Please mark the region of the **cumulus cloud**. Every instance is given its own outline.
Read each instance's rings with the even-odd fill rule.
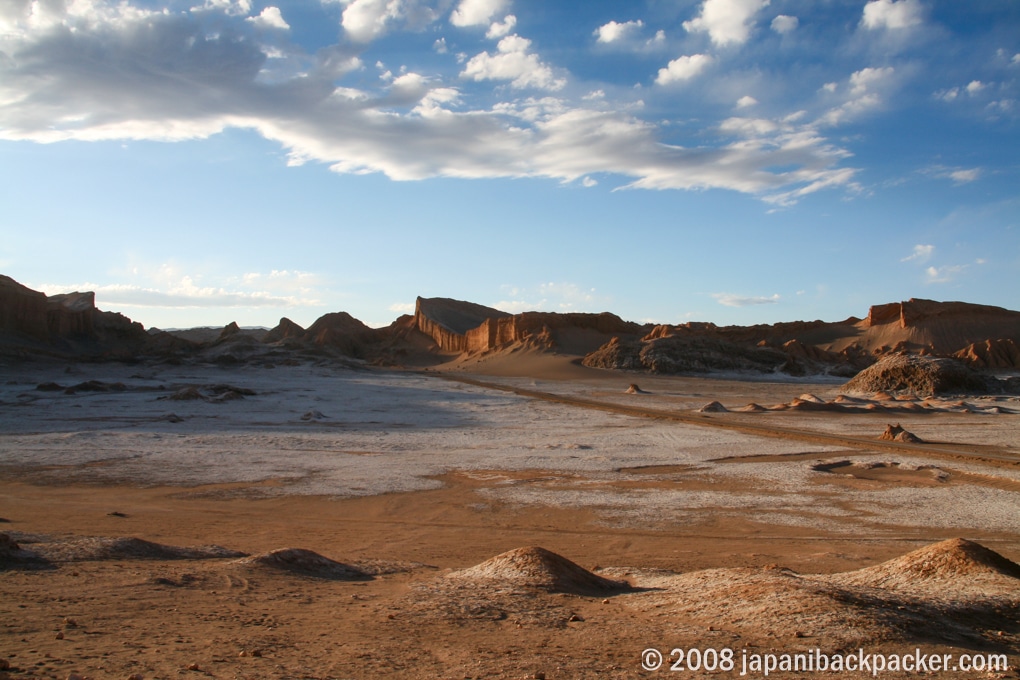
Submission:
[[[757,105],[760,102],[752,96],[746,95],[737,100],[736,106],[738,108],[746,108]]]
[[[713,43],[719,46],[734,44],[742,44],[748,40],[754,16],[763,8],[769,4],[769,0],[705,0],[697,17],[683,23],[684,28],[689,32],[707,32]]]
[[[261,28],[283,30],[289,30],[290,26],[284,19],[279,8],[272,6],[268,6],[257,16],[246,19]]]
[[[339,173],[380,173],[399,181],[439,177],[479,178],[538,177],[584,184],[584,177],[618,177],[627,189],[727,189],[755,195],[781,205],[826,187],[852,186],[854,169],[839,166],[850,154],[822,137],[814,127],[791,120],[732,124],[717,137],[709,127],[694,146],[664,142],[661,125],[635,117],[633,108],[604,95],[589,98],[525,97],[481,105],[467,92],[438,76],[408,71],[369,83],[337,85],[345,74],[363,68],[356,48],[334,45],[309,56],[297,54],[304,66],[270,81],[262,76],[267,58],[251,23],[221,12],[211,24],[234,21],[230,30],[207,30],[203,14],[147,12],[117,1],[85,17],[55,13],[44,30],[26,29],[0,37],[0,48],[9,58],[0,59],[0,139],[57,142],[64,140],[174,140],[203,138],[230,129],[248,129],[284,147],[291,165],[320,161]],[[514,87],[559,92],[566,81],[530,51],[529,41],[512,34],[501,39],[497,51],[464,60],[463,81],[505,81]],[[690,77],[711,58],[696,54],[665,69],[664,79]],[[410,7],[409,0],[392,0],[392,6]]]
[[[346,6],[342,14],[342,24],[347,34],[354,40],[360,42],[369,42],[381,36],[396,26],[405,27],[412,30],[423,28],[438,18],[438,12],[424,0],[341,0]]]
[[[552,68],[540,60],[538,56],[530,52],[531,41],[514,34],[500,40],[495,54],[484,52],[472,57],[465,66],[461,76],[475,81],[492,80],[508,80],[514,88],[527,88],[531,87],[547,90],[560,90],[566,85],[566,80],[555,75]]]
[[[504,18],[503,22],[495,22],[491,24],[485,36],[490,39],[496,39],[507,35],[512,32],[517,22],[516,16],[512,15],[509,15]]]
[[[797,16],[782,15],[778,15],[771,21],[771,29],[777,33],[784,35],[791,33],[797,29],[799,25],[799,20]]]
[[[401,314],[414,314],[416,307],[415,303],[396,303],[389,305],[388,310]]]
[[[901,262],[909,262],[913,261],[921,263],[928,261],[934,253],[935,249],[935,245],[929,245],[919,244],[914,246],[912,254],[901,259]]]
[[[462,0],[452,14],[450,20],[453,25],[462,27],[489,25],[495,16],[504,11],[509,4],[508,0]]]
[[[643,21],[638,20],[621,23],[611,21],[597,28],[594,33],[597,37],[597,42],[608,44],[616,42],[624,42],[636,38],[640,33],[644,25]]]
[[[728,293],[716,293],[711,295],[721,305],[732,307],[742,307],[766,304],[773,304],[778,303],[781,297],[778,293],[771,296],[744,296]]]
[[[665,85],[690,80],[702,72],[714,61],[710,55],[700,54],[682,56],[669,62],[665,68],[660,69],[655,82],[660,85]]]
[[[864,7],[861,25],[868,29],[905,29],[921,24],[923,20],[923,8],[918,0],[871,0]]]

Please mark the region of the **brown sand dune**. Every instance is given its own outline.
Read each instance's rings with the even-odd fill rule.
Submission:
[[[473,567],[448,574],[446,578],[477,582],[488,582],[549,591],[593,596],[621,592],[631,588],[627,582],[606,579],[587,570],[566,558],[540,547],[525,547],[503,553]]]
[[[348,581],[364,581],[371,580],[372,576],[351,565],[337,562],[311,550],[296,548],[283,548],[237,560],[234,564],[250,568],[259,568],[318,578]]]

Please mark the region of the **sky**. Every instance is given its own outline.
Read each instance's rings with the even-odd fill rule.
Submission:
[[[637,322],[745,324],[865,316],[869,306],[917,297],[1020,308],[1020,9],[1017,0],[584,0],[0,0],[0,272],[47,294],[92,289],[100,309],[120,312],[149,327],[273,326],[284,316],[306,327],[326,312],[345,311],[376,327],[412,311],[416,296],[458,298],[510,311],[611,312]]]

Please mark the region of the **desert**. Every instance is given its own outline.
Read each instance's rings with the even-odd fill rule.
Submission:
[[[834,323],[796,322],[764,327],[648,326],[604,314],[507,313],[464,301],[420,297],[415,313],[377,330],[337,311],[307,329],[285,319],[274,329],[219,328],[161,332],[97,309],[89,293],[46,297],[4,277],[0,294],[0,678],[641,678],[678,673],[686,677],[883,677],[1020,678],[1020,389],[1020,312],[965,303],[913,300],[872,307],[867,316]]]

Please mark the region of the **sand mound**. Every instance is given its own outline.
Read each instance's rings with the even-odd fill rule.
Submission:
[[[45,559],[57,562],[139,559],[166,560],[194,560],[244,557],[245,553],[234,551],[218,546],[181,547],[165,545],[131,537],[83,537],[64,541],[42,542],[33,545],[34,550]]]
[[[501,583],[513,586],[584,595],[599,595],[631,589],[628,583],[600,577],[563,557],[540,547],[527,547],[508,551],[473,567],[449,574],[447,578]]]
[[[842,387],[841,391],[850,393],[909,392],[925,396],[953,393],[983,393],[989,390],[984,378],[957,360],[953,359],[904,354],[887,356],[870,367],[863,370]]]
[[[284,548],[238,560],[237,564],[249,567],[262,568],[325,579],[353,581],[372,580],[370,575],[352,566],[332,560],[310,550],[298,548]]]
[[[637,384],[630,384],[625,393],[630,394],[645,394],[646,392],[640,388]]]
[[[301,416],[301,421],[317,421],[327,419],[328,417],[320,411],[314,409],[307,412]]]
[[[889,424],[884,432],[879,437],[880,440],[901,442],[906,443],[923,443],[923,440],[903,428],[898,424],[895,425]]]
[[[767,411],[766,408],[756,403],[752,402],[743,407],[736,409],[737,411],[744,412],[759,413]]]
[[[933,544],[875,566],[844,574],[834,575],[841,583],[862,586],[910,590],[925,589],[933,594],[934,582],[953,582],[954,590],[967,585],[974,585],[977,581],[1001,580],[1008,589],[1015,593],[1020,591],[1020,566],[995,552],[977,543],[961,538],[956,538]]]
[[[713,401],[697,410],[697,412],[704,413],[723,413],[728,412],[728,409],[718,401]]]

